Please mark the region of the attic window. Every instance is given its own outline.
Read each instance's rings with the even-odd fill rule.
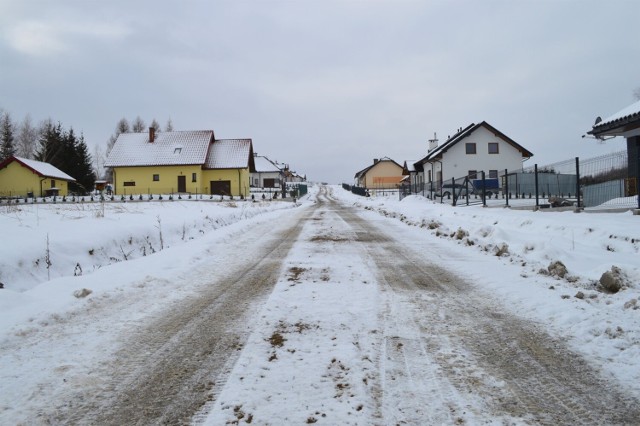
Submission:
[[[178,147],[174,148],[174,154],[180,154],[182,149],[182,147]]]
[[[476,154],[476,143],[466,143],[465,146],[466,154]]]

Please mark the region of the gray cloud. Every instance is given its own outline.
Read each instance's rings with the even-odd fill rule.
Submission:
[[[580,138],[598,115],[606,116],[633,102],[632,91],[640,85],[637,72],[640,59],[635,21],[640,11],[636,1],[450,1],[267,1],[105,2],[65,1],[0,2],[0,105],[18,119],[30,112],[34,119],[52,118],[83,132],[89,144],[105,144],[120,117],[156,119],[163,124],[170,117],[176,129],[213,129],[220,138],[253,137],[256,151],[287,163],[311,179],[335,182],[348,181],[376,157],[389,156],[399,162],[424,156],[428,140],[436,131],[441,139],[472,122],[487,121],[532,151],[539,164],[623,149],[625,144],[614,140],[602,146]]]

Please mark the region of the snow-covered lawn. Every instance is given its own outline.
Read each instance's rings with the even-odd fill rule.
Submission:
[[[0,280],[5,286],[0,291],[0,424],[13,424],[35,418],[34,413],[47,405],[48,390],[56,391],[56,381],[84,357],[99,362],[106,345],[119,339],[108,326],[95,335],[84,335],[74,319],[115,309],[123,321],[134,321],[190,293],[191,288],[171,286],[170,278],[187,273],[206,248],[223,246],[236,233],[248,233],[258,222],[286,220],[295,210],[311,205],[318,188],[310,188],[310,194],[296,205],[290,202],[245,202],[225,203],[187,201],[74,205],[0,206]],[[434,261],[491,294],[507,309],[532,320],[563,340],[640,398],[640,217],[627,213],[536,212],[474,206],[457,208],[434,203],[421,197],[408,197],[401,201],[359,197],[333,186],[333,196],[358,209],[363,217],[381,222],[408,245],[427,250]],[[212,424],[236,418],[243,410],[268,417],[279,396],[295,407],[308,406],[308,410],[292,415],[291,419],[322,421],[322,414],[353,423],[369,420],[366,407],[348,404],[339,387],[348,373],[366,383],[374,319],[366,307],[376,303],[378,295],[368,265],[353,265],[343,260],[349,251],[318,252],[310,239],[321,232],[309,224],[300,242],[285,261],[279,282],[261,312],[256,313],[255,329],[218,400],[198,421]],[[601,291],[599,279],[614,266],[623,286],[616,294]],[[313,406],[314,396],[302,392],[315,385],[322,392],[324,380],[336,394],[328,396],[325,406]],[[29,348],[46,339],[49,353],[33,355]],[[548,268],[555,261],[563,262],[567,271],[562,278]],[[340,229],[323,229],[322,236],[341,239]],[[279,374],[273,373],[269,355],[278,356]],[[364,387],[350,389],[355,396],[364,394]],[[320,362],[325,368],[321,371],[308,371]],[[337,311],[347,301],[350,312]],[[318,268],[319,256],[329,269]],[[342,355],[332,362],[333,352]],[[76,293],[86,288],[91,294]],[[309,286],[311,282],[328,285]]]

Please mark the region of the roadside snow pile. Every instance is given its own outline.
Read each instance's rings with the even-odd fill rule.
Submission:
[[[458,207],[437,203],[420,196],[409,196],[400,201],[387,198],[363,198],[340,189],[335,192],[337,196],[367,210],[376,212],[388,218],[397,219],[409,225],[428,230],[437,237],[451,240],[469,248],[507,259],[512,263],[519,263],[527,274],[542,274],[571,283],[582,288],[614,293],[622,288],[640,288],[640,264],[637,259],[640,252],[640,232],[636,232],[639,218],[631,213],[590,213],[527,211],[502,208],[485,208],[478,206]]]
[[[0,226],[4,242],[0,247],[0,280],[4,285],[4,290],[24,292],[45,281],[59,277],[86,275],[104,266],[146,256],[200,237],[211,231],[265,212],[295,207],[291,202],[271,202],[231,201],[223,202],[201,201],[134,202],[4,205],[0,206]]]
[[[400,201],[396,199],[358,197],[340,188],[335,188],[335,196],[363,210],[365,216],[381,215],[386,220],[397,220],[409,226],[411,231],[405,239],[408,246],[423,244],[435,263],[455,270],[456,274],[492,294],[508,309],[520,316],[538,322],[557,337],[567,341],[576,352],[582,353],[636,392],[639,377],[637,360],[640,356],[640,263],[640,217],[630,213],[588,213],[532,211],[476,206],[453,206],[437,203],[419,196],[410,196]]]

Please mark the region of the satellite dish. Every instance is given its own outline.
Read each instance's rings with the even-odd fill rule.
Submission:
[[[595,120],[594,126],[598,125],[602,120],[602,119],[599,115]]]

